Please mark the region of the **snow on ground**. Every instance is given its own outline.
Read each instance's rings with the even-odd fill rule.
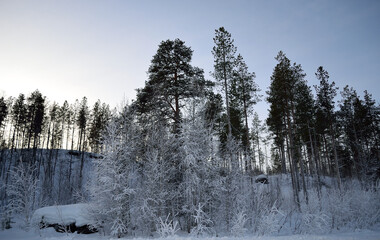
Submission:
[[[380,240],[380,229],[374,231],[368,230],[363,230],[352,232],[342,232],[319,235],[300,235],[278,236],[262,236],[230,237],[199,237],[179,236],[164,238],[170,240],[219,240],[359,240],[363,239],[368,240]],[[85,235],[73,233],[72,234],[60,233],[55,232],[54,229],[50,228],[41,230],[31,230],[27,232],[18,228],[0,231],[0,240],[108,240],[112,239],[114,240],[118,239],[107,236],[103,236],[98,233]],[[156,239],[154,238],[136,238],[126,237],[119,240],[139,240]]]
[[[71,205],[67,205],[53,206],[41,208],[36,210],[33,215],[32,220],[32,225],[38,226],[42,219],[44,223],[49,224],[56,224],[69,225],[73,223],[78,227],[80,227],[89,224],[90,220],[86,217],[88,209],[88,204],[73,204]]]

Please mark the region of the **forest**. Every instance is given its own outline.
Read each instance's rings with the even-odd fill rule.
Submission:
[[[192,64],[193,50],[180,39],[162,41],[151,61],[145,86],[137,90],[135,100],[118,109],[98,100],[93,106],[89,106],[86,96],[72,103],[66,101],[62,104],[50,102],[38,89],[27,96],[21,93],[18,97],[0,98],[0,220],[2,229],[11,228],[15,217],[21,216],[25,228],[32,228],[31,218],[36,209],[47,206],[81,203],[91,204],[92,225],[106,234],[117,237],[130,236],[170,236],[179,231],[193,235],[232,236],[327,232],[344,229],[366,229],[380,223],[380,106],[367,90],[361,96],[349,85],[340,90],[330,78],[327,66],[317,68],[314,76],[306,76],[301,65],[290,60],[284,52],[279,51],[270,81],[270,86],[265,92],[255,83],[255,72],[249,69],[229,32],[222,27],[215,30],[211,52],[214,58],[213,80],[206,80],[204,70]],[[260,100],[268,103],[268,117],[262,122],[254,107]],[[306,77],[318,79],[319,85],[309,87]],[[267,179],[264,184],[255,180],[263,176]]]

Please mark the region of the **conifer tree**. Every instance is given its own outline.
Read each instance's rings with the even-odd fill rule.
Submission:
[[[36,89],[27,99],[27,117],[26,122],[28,126],[28,142],[27,147],[29,150],[32,139],[33,141],[33,159],[36,160],[36,151],[39,144],[39,137],[42,131],[43,127],[43,121],[45,117],[45,97],[43,97],[41,93],[37,90]]]
[[[7,116],[8,112],[8,107],[4,99],[4,97],[1,97],[0,100],[0,129],[2,125],[3,125],[4,121]]]
[[[101,137],[105,130],[110,117],[110,113],[109,106],[105,104],[101,104],[100,100],[98,100],[94,105],[91,115],[92,115],[89,132],[89,136],[88,136],[92,152],[99,153],[100,149],[101,141]]]
[[[82,152],[81,155],[80,173],[79,178],[79,188],[81,188],[83,175],[84,155],[86,144],[86,134],[87,126],[89,111],[88,112],[87,98],[85,97],[84,96],[80,104],[79,109],[77,120],[77,124],[79,128],[79,145],[78,150]]]
[[[234,86],[233,93],[240,106],[239,107],[242,113],[244,121],[244,130],[242,136],[242,143],[245,149],[245,171],[250,170],[249,162],[250,140],[249,128],[248,123],[248,117],[252,110],[252,106],[258,102],[259,98],[258,93],[259,89],[257,85],[254,81],[255,77],[255,72],[250,73],[246,64],[242,56],[239,54],[236,59],[236,68],[234,71],[233,78]]]
[[[184,100],[197,95],[203,92],[203,88],[207,85],[203,75],[203,70],[191,65],[192,52],[191,48],[186,46],[184,41],[179,39],[162,41],[159,46],[157,52],[153,57],[148,71],[149,79],[143,89],[139,89],[137,95],[136,107],[141,114],[149,113],[173,122],[173,133],[178,134],[180,130],[181,114],[181,110],[184,105]]]
[[[4,137],[4,133],[3,135],[1,130],[4,124],[6,118],[8,114],[8,106],[5,101],[3,96],[2,98],[1,96],[0,101],[0,147],[4,145],[5,145],[5,141],[3,139]],[[4,143],[2,142],[4,141]]]
[[[337,179],[339,190],[341,187],[341,179],[340,175],[338,157],[336,139],[336,119],[334,109],[334,99],[336,95],[337,87],[335,87],[335,82],[329,83],[329,73],[320,66],[315,74],[317,78],[320,82],[319,86],[315,86],[316,90],[317,100],[316,104],[317,106],[317,122],[326,124],[320,128],[323,132],[328,131],[331,139],[334,158],[335,175]]]
[[[22,132],[25,125],[26,119],[26,113],[25,96],[24,94],[20,94],[18,98],[16,99],[14,104],[12,108],[12,116],[14,129],[13,132],[11,148],[12,150],[19,147],[21,148],[23,147],[19,145],[19,136],[21,132]],[[10,152],[13,153],[13,151]]]
[[[231,118],[230,107],[230,103],[229,96],[230,86],[233,76],[233,70],[235,66],[235,60],[236,48],[234,45],[234,41],[231,37],[231,34],[223,28],[225,27],[221,27],[215,31],[215,37],[213,38],[215,45],[213,48],[212,53],[214,57],[214,70],[213,75],[216,80],[222,84],[222,88],[224,91],[225,102],[227,114],[228,135],[232,134]]]
[[[295,91],[298,83],[303,80],[304,75],[301,66],[296,64],[291,64],[290,61],[282,51],[280,51],[275,59],[279,62],[274,69],[271,79],[271,84],[267,92],[268,96],[267,100],[270,104],[270,113],[267,121],[271,130],[275,130],[274,134],[279,134],[285,137],[282,141],[286,141],[292,180],[294,199],[299,208],[299,185],[297,161],[300,156],[296,140],[296,127],[294,122],[295,116],[296,95]],[[285,134],[280,133],[282,125],[284,126]]]
[[[61,134],[60,139],[61,137],[61,141],[59,144],[60,148],[64,148],[64,144],[67,139],[69,133],[66,130],[66,139],[65,136],[65,131],[67,128],[67,121],[69,110],[69,105],[67,101],[65,100],[62,106],[60,107],[59,112],[59,117],[61,121]],[[66,148],[67,150],[67,147]]]

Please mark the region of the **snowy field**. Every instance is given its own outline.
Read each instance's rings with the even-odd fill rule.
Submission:
[[[352,232],[342,232],[318,235],[299,235],[277,236],[250,236],[234,238],[235,237],[200,237],[178,236],[164,238],[170,240],[189,240],[196,239],[205,240],[209,239],[222,240],[288,240],[354,240],[358,239],[373,240],[380,240],[380,229],[374,231],[368,230],[363,230]],[[86,235],[73,233],[74,234],[59,233],[55,232],[53,228],[41,230],[31,230],[27,232],[18,228],[8,230],[0,231],[0,240],[73,240],[78,239],[99,240],[118,239],[107,236],[102,236],[99,234],[90,234]],[[134,238],[129,237],[120,239],[133,239],[137,240],[152,239],[156,238]]]

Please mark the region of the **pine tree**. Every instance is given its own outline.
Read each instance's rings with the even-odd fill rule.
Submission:
[[[291,173],[293,189],[294,199],[299,208],[299,197],[298,193],[300,188],[299,186],[298,169],[297,164],[300,157],[299,145],[297,143],[296,127],[294,122],[295,116],[296,94],[295,90],[297,85],[305,76],[300,65],[290,63],[290,61],[281,50],[275,59],[278,61],[271,77],[271,84],[267,92],[268,96],[267,100],[270,104],[270,113],[267,121],[271,130],[274,130],[273,134],[280,134],[276,137],[282,136],[286,138],[282,140],[275,139],[275,142],[285,141],[287,148]],[[280,130],[285,130],[285,134],[283,136]],[[284,129],[280,128],[284,125]]]
[[[232,134],[231,116],[230,109],[230,103],[229,96],[230,86],[233,76],[233,70],[235,66],[235,60],[236,48],[234,45],[234,41],[231,37],[231,34],[223,28],[225,27],[221,27],[215,31],[215,37],[213,38],[215,45],[213,48],[212,53],[214,57],[214,70],[213,75],[216,80],[222,84],[222,88],[224,91],[225,102],[227,114],[228,135]]]
[[[36,89],[27,99],[27,110],[26,121],[28,128],[28,141],[27,148],[30,149],[30,144],[33,139],[33,158],[36,162],[36,152],[39,145],[39,138],[43,128],[43,121],[45,117],[45,99],[40,92]]]
[[[102,125],[101,118],[101,104],[99,99],[94,105],[94,106],[91,113],[92,117],[89,132],[89,140],[91,148],[92,151],[97,152],[98,152],[98,148],[100,140],[100,136],[102,129],[101,123]]]
[[[336,92],[338,88],[335,87],[335,83],[333,81],[331,84],[328,82],[329,78],[329,73],[320,66],[315,74],[317,78],[320,82],[320,86],[315,86],[316,90],[317,98],[317,122],[326,124],[320,128],[323,132],[328,131],[331,139],[334,158],[335,174],[338,184],[339,189],[341,189],[341,179],[340,175],[338,157],[336,139],[336,121],[334,109],[334,99],[337,93]]]
[[[220,127],[221,115],[221,114],[223,110],[223,103],[222,96],[211,91],[211,92],[208,93],[207,97],[207,101],[205,107],[205,119],[209,125],[211,125],[216,128]]]
[[[359,126],[355,117],[355,107],[354,105],[358,106],[358,102],[361,105],[360,101],[355,90],[346,85],[341,93],[342,99],[340,102],[340,108],[337,113],[337,117],[338,129],[342,132],[343,138],[348,150],[350,155],[350,159],[343,159],[344,167],[342,172],[344,175],[355,176],[360,179],[361,177],[361,160],[363,160],[363,156],[362,147],[359,143],[358,132],[361,129],[357,129]]]
[[[245,149],[245,171],[252,170],[249,164],[250,160],[249,158],[250,146],[250,138],[248,122],[248,117],[252,110],[252,106],[258,102],[259,98],[258,93],[259,89],[257,85],[254,81],[255,77],[255,72],[250,73],[246,64],[242,56],[239,54],[237,57],[235,64],[236,64],[236,68],[234,72],[233,82],[235,82],[235,90],[233,91],[238,102],[244,119],[244,132],[242,138],[242,143]]]
[[[8,107],[4,99],[4,97],[1,97],[0,100],[0,128],[1,128],[8,113]]]
[[[87,98],[85,97],[84,96],[80,104],[79,109],[78,116],[76,120],[79,128],[79,145],[78,149],[81,153],[80,176],[79,174],[79,189],[81,188],[82,184],[83,173],[84,159],[84,154],[86,146],[86,134],[88,118],[89,112],[87,102]]]
[[[148,113],[158,116],[162,119],[173,121],[173,133],[178,134],[180,130],[181,114],[181,110],[184,105],[184,101],[188,98],[193,97],[203,92],[203,88],[207,85],[203,75],[203,70],[195,67],[191,66],[192,51],[191,48],[186,46],[184,41],[179,39],[162,41],[159,46],[157,52],[153,57],[148,71],[149,79],[143,89],[139,89],[137,95],[136,107],[141,114]]]
[[[59,117],[61,121],[61,134],[60,139],[61,137],[61,141],[59,144],[59,148],[64,148],[64,143],[67,142],[69,132],[67,130],[66,133],[66,139],[65,136],[65,131],[68,127],[67,126],[67,119],[69,116],[69,105],[67,101],[65,100],[62,106],[60,107],[59,112]],[[67,147],[66,148],[67,150]]]
[[[5,141],[3,139],[4,137],[4,133],[3,135],[1,130],[4,124],[6,118],[8,114],[8,106],[5,101],[3,96],[2,98],[1,96],[0,101],[0,146],[1,146],[5,145]],[[4,143],[2,142],[4,141]]]
[[[25,124],[26,120],[26,111],[25,96],[24,94],[20,94],[18,98],[16,100],[12,110],[12,116],[14,123],[14,131],[12,139],[12,150],[14,147],[17,148],[19,147],[22,148],[22,143],[20,146],[19,141],[19,137],[20,133],[24,131]]]
[[[110,117],[110,115],[109,106],[105,104],[101,104],[100,100],[98,100],[94,105],[91,115],[92,115],[91,120],[89,132],[89,136],[88,136],[92,152],[99,153],[100,150],[101,136],[105,130]]]
[[[262,165],[261,158],[262,160],[261,152],[262,154],[261,147],[261,141],[263,130],[264,130],[263,125],[261,121],[257,112],[255,112],[253,116],[252,123],[252,129],[251,133],[252,135],[254,156],[254,160],[256,160],[255,151],[256,151],[258,155],[257,158],[260,161],[254,163],[253,170],[257,170],[254,168],[257,168],[256,164],[258,163],[259,164],[258,168],[261,173],[262,171]]]

